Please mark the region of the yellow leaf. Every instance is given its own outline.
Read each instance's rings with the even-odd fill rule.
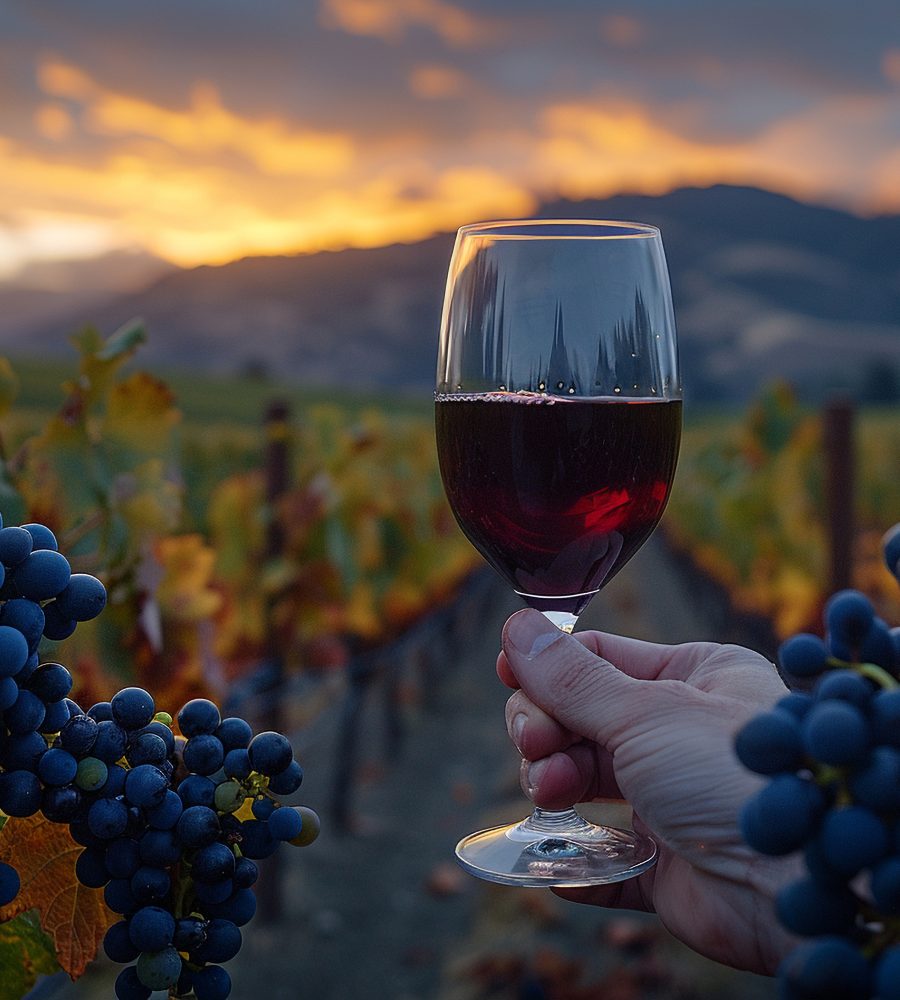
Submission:
[[[103,437],[108,441],[139,452],[154,454],[166,451],[168,446],[168,436],[181,417],[180,411],[176,408],[174,395],[165,383],[143,372],[138,372],[112,387],[108,396],[105,418],[103,422]]]
[[[200,621],[208,618],[218,610],[221,604],[221,596],[211,588],[212,573],[215,561],[215,551],[204,542],[200,535],[192,534],[161,539],[156,552],[164,570],[164,576],[157,590],[156,597],[164,617],[183,622]]]

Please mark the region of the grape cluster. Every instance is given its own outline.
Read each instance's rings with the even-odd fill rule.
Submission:
[[[235,717],[222,719],[216,705],[205,699],[190,700],[177,715],[180,738],[173,735],[167,715],[155,713],[152,698],[140,688],[127,688],[79,718],[95,721],[97,740],[105,726],[122,733],[125,748],[118,758],[122,775],[114,777],[112,790],[101,786],[69,825],[74,839],[85,847],[75,867],[79,878],[88,886],[103,887],[107,905],[124,918],[109,929],[103,946],[109,959],[128,965],[117,978],[116,993],[120,1000],[145,1000],[153,990],[169,990],[178,996],[192,991],[199,1000],[224,1000],[231,990],[230,978],[221,965],[235,956],[242,945],[241,927],[251,921],[257,905],[251,888],[258,875],[257,861],[273,854],[282,841],[301,846],[313,842],[318,832],[318,819],[311,810],[278,802],[298,789],[304,775],[287,738],[275,732],[253,734],[247,722]],[[96,753],[96,740],[80,764]]]
[[[254,916],[257,861],[271,856],[283,841],[301,847],[315,840],[320,825],[314,811],[281,803],[301,786],[303,771],[286,736],[271,731],[254,734],[244,719],[221,717],[218,707],[207,699],[191,700],[177,713],[177,735],[170,714],[158,712],[150,693],[131,686],[84,711],[69,697],[73,678],[62,664],[38,661],[41,637],[60,639],[103,609],[107,594],[95,577],[72,573],[51,532],[39,525],[0,529],[0,720],[0,811],[13,818],[41,813],[49,821],[67,824],[73,840],[82,847],[74,869],[82,885],[102,890],[108,907],[123,918],[107,932],[103,947],[109,959],[126,965],[114,987],[119,1000],[143,1000],[160,989],[176,996],[192,994],[199,1000],[225,1000],[232,986],[224,964],[241,949],[241,929]],[[0,863],[0,906],[15,899],[21,879],[13,866]]]
[[[775,856],[804,851],[806,875],[782,888],[776,900],[776,914],[784,928],[807,939],[784,960],[778,972],[781,1000],[893,1000],[900,997],[900,628],[890,628],[878,617],[870,600],[857,590],[846,590],[833,595],[824,609],[825,639],[806,633],[788,638],[779,649],[779,662],[787,677],[801,679],[811,690],[790,692],[769,711],[752,718],[736,735],[735,750],[743,765],[771,780],[744,805],[740,817],[741,832],[748,845],[762,853]],[[900,528],[898,524],[883,539],[887,566],[900,581]]]

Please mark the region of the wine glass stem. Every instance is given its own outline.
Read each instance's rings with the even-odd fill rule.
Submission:
[[[562,631],[568,634],[572,633],[578,620],[577,616],[568,612],[558,611],[548,611],[546,610],[542,612],[546,618]]]
[[[549,835],[570,832],[586,823],[573,808],[562,810],[547,810],[539,807],[535,807],[530,817],[521,826],[528,831],[544,833]],[[568,612],[556,611],[542,611],[546,618],[562,631],[568,634],[572,633],[577,622],[577,616]]]

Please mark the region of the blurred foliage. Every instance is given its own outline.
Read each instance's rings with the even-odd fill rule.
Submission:
[[[15,399],[18,379],[12,365],[0,357],[0,442],[4,442],[0,502],[6,523],[40,520],[56,532],[75,569],[100,575],[110,592],[108,608],[97,621],[84,624],[54,655],[74,668],[78,697],[89,704],[129,680],[148,685],[161,702],[175,706],[200,693],[221,696],[231,680],[277,654],[291,670],[319,670],[344,664],[352,650],[385,644],[451,594],[480,561],[454,524],[441,489],[430,415],[419,405],[390,412],[349,397],[345,406],[314,395],[282,429],[289,466],[280,473],[287,486],[274,502],[267,497],[262,405],[248,424],[243,400],[236,404],[242,419],[229,423],[236,395],[219,395],[222,413],[217,423],[186,423],[180,402],[167,382],[134,368],[133,359],[146,335],[141,324],[131,323],[104,340],[96,330],[86,329],[72,339],[78,354],[77,371],[63,381],[61,398],[53,411],[21,409]],[[208,414],[211,394],[200,387],[201,410]],[[35,370],[27,372],[34,398]]]
[[[829,559],[824,485],[825,469],[820,416],[800,406],[789,387],[778,383],[769,388],[740,419],[700,422],[685,429],[677,479],[665,520],[666,531],[678,549],[727,589],[737,609],[769,618],[781,637],[802,629],[816,631],[829,584]],[[870,594],[890,620],[900,620],[895,584],[880,559],[880,536],[900,518],[900,422],[895,411],[861,411],[856,422],[856,511],[858,530],[855,545],[854,584]]]

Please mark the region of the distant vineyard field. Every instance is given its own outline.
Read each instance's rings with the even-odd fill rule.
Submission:
[[[212,684],[224,685],[269,655],[273,639],[293,670],[344,662],[350,651],[385,643],[441,601],[481,562],[458,530],[443,497],[433,442],[430,399],[344,394],[282,386],[252,378],[210,379],[173,375],[162,378],[139,371],[139,337],[109,346],[95,334],[82,337],[74,366],[17,361],[0,372],[0,435],[5,455],[0,506],[7,523],[33,518],[55,526],[73,547],[75,566],[103,576],[111,586],[111,606],[102,626],[82,630],[69,658],[82,657],[99,695],[112,675],[162,675],[175,689],[172,702]],[[675,488],[663,524],[672,547],[727,590],[736,609],[770,619],[778,635],[816,626],[829,578],[823,488],[824,466],[819,419],[782,387],[773,389],[746,412],[688,416]],[[879,559],[879,538],[900,516],[900,419],[895,409],[862,410],[857,418],[855,584],[872,596],[890,620],[900,620],[894,585]],[[289,486],[275,505],[266,500],[263,412],[274,397],[288,403]],[[273,527],[282,539],[277,553],[268,544]]]
[[[828,594],[829,564],[824,487],[825,466],[820,415],[800,407],[787,386],[774,387],[743,415],[701,416],[687,423],[675,487],[664,520],[664,529],[677,551],[727,590],[736,609],[770,619],[778,635],[785,636],[797,630],[817,630],[821,607]],[[900,413],[895,409],[860,409],[855,420],[856,477],[855,484],[856,534],[854,544],[854,585],[871,595],[889,621],[900,620],[895,584],[881,562],[879,542],[883,533],[900,519]]]

